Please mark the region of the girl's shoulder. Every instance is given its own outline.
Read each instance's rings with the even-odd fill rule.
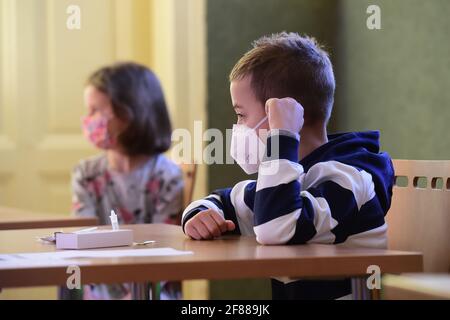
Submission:
[[[107,168],[107,160],[105,154],[101,154],[84,159],[80,160],[78,164],[74,167],[74,174],[78,176],[78,178],[87,179],[94,178],[97,176],[104,174]]]
[[[156,165],[155,170],[166,177],[170,178],[174,178],[179,177],[181,180],[182,176],[182,172],[180,166],[173,161],[168,158],[165,155],[161,154],[158,157]]]

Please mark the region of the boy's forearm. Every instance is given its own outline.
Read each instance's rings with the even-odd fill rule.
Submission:
[[[294,236],[298,216],[302,207],[302,201],[300,193],[300,186],[299,177],[303,172],[303,168],[298,162],[299,135],[283,130],[272,130],[267,140],[267,148],[264,161],[260,165],[256,190],[254,209],[255,217],[255,226],[254,230],[259,242],[265,244],[280,244],[288,242]]]
[[[283,160],[288,160],[294,163],[298,163],[299,161],[298,154],[300,142],[300,136],[298,133],[294,133],[287,130],[277,130],[270,130],[267,138],[266,149],[263,160],[263,163],[270,161]]]

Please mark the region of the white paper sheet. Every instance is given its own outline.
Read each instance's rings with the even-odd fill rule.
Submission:
[[[0,255],[0,267],[7,267],[17,265],[38,265],[42,264],[61,265],[66,265],[75,263],[69,259],[96,258],[110,258],[133,257],[171,256],[194,254],[190,251],[182,251],[171,248],[150,248],[148,249],[131,249],[109,250],[66,250],[53,252],[33,253],[4,254]]]

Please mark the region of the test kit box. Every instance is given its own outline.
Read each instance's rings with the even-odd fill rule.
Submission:
[[[122,229],[118,230],[98,230],[90,232],[78,233],[56,233],[55,236],[57,249],[82,249],[103,248],[108,247],[129,246],[133,244],[134,239],[132,230]]]

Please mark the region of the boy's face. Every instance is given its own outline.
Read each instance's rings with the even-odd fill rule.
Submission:
[[[232,81],[230,85],[230,91],[233,108],[237,116],[237,124],[241,124],[253,129],[266,115],[265,106],[257,100],[251,87],[251,76],[247,76],[239,80]],[[269,130],[269,125],[267,120],[261,124],[262,125],[256,130],[259,136],[259,129],[264,129]]]

